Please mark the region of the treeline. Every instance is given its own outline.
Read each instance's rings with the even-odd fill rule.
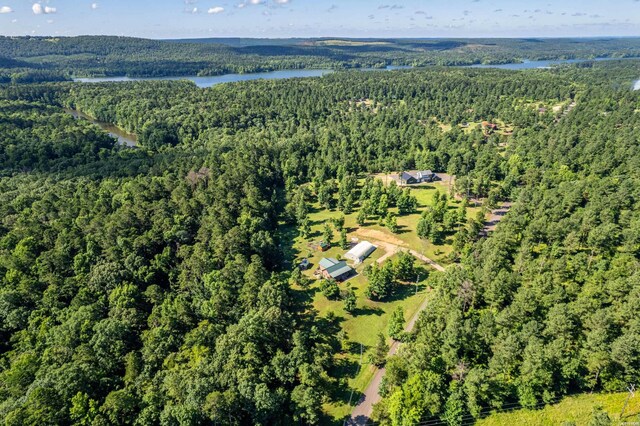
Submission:
[[[14,68],[18,66],[51,71],[67,77],[110,76],[151,77],[197,75],[204,76],[228,73],[246,73],[286,69],[315,68],[345,69],[354,68],[382,68],[388,65],[439,66],[509,63],[529,59],[591,59],[599,57],[640,57],[640,38],[578,39],[453,39],[431,40],[391,39],[371,40],[293,39],[287,42],[280,40],[238,40],[216,39],[167,41],[108,36],[80,36],[76,37],[0,37],[0,67]]]

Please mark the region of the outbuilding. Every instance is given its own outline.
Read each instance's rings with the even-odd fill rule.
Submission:
[[[344,258],[352,260],[357,264],[362,263],[370,254],[376,250],[376,247],[368,241],[362,241],[350,250],[344,255]]]

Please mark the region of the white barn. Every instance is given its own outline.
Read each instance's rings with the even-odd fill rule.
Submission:
[[[344,258],[352,260],[357,264],[363,262],[372,252],[376,250],[376,247],[370,243],[366,241],[362,241],[345,254]]]

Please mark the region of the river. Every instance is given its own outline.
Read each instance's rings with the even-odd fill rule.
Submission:
[[[66,112],[77,119],[84,119],[98,126],[111,136],[116,139],[120,145],[131,147],[137,146],[137,138],[135,134],[128,133],[111,123],[102,122],[79,111],[70,109],[65,109]]]

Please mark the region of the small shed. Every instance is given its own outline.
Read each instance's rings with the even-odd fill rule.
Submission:
[[[362,241],[350,250],[344,255],[344,258],[352,260],[357,264],[362,263],[372,252],[376,250],[376,247],[368,241]]]
[[[318,245],[318,250],[323,252],[329,249],[331,246],[328,242],[324,241],[320,241]]]

